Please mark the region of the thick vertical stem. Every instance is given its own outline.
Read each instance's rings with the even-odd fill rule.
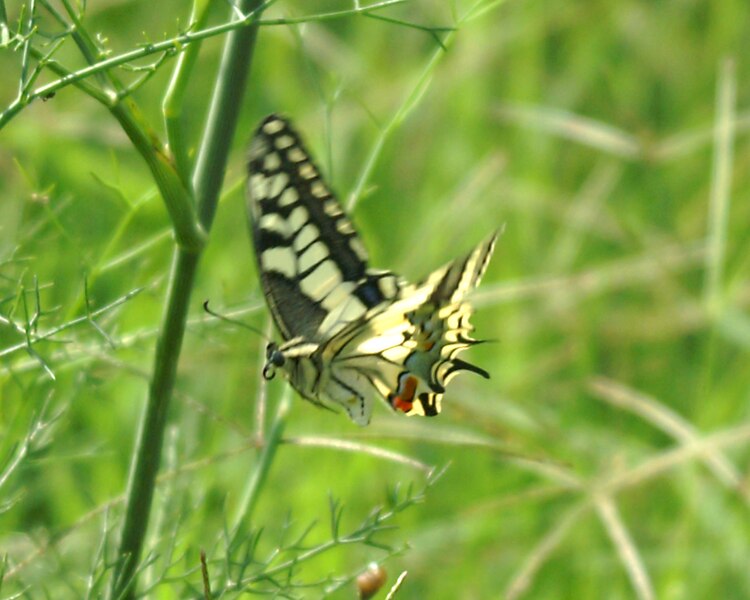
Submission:
[[[190,253],[178,248],[175,252],[167,295],[166,308],[157,343],[153,372],[146,405],[137,437],[128,485],[125,517],[118,555],[118,561],[110,589],[110,598],[134,598],[137,581],[137,571],[147,531],[156,478],[160,463],[166,419],[174,384],[192,290],[200,253]],[[206,231],[210,229],[220,191],[229,150],[241,105],[257,31],[255,20],[251,25],[234,31],[228,35],[217,79],[193,179],[198,207],[198,218]],[[239,8],[247,13],[259,7],[259,0],[244,0]]]
[[[199,219],[206,229],[210,228],[215,211],[231,142],[242,103],[257,32],[257,21],[260,17],[259,11],[251,26],[230,32],[224,49],[217,79],[217,85],[213,96],[202,143],[197,156],[193,180],[195,193],[198,200]],[[247,14],[259,9],[262,4],[261,0],[243,0],[240,4],[240,9]]]
[[[126,510],[119,550],[119,559],[112,583],[111,598],[132,598],[134,593],[138,565],[147,529],[157,474],[159,470],[167,412],[174,385],[178,361],[184,334],[190,296],[194,281],[199,255],[176,249],[167,295],[168,299],[157,344],[153,372],[148,397],[138,433],[128,485]]]

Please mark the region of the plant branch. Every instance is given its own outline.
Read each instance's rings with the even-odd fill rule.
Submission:
[[[169,148],[174,156],[176,169],[185,186],[191,189],[192,185],[190,181],[190,166],[187,149],[188,145],[185,136],[182,121],[182,108],[186,89],[201,47],[201,41],[199,40],[190,45],[180,53],[162,106]],[[190,22],[190,29],[200,29],[204,27],[209,13],[208,8],[209,4],[207,0],[194,0]]]
[[[162,144],[158,137],[141,116],[135,103],[129,100],[118,101],[109,108],[147,164],[164,200],[172,222],[177,244],[188,253],[199,253],[205,244],[206,234],[197,219],[195,208],[191,195],[185,187],[176,170],[168,151]]]
[[[158,338],[152,378],[148,396],[137,438],[128,486],[125,518],[118,554],[118,560],[110,589],[110,597],[129,599],[134,597],[138,567],[147,529],[161,453],[168,409],[173,390],[186,322],[190,297],[200,254],[176,248],[167,296],[166,309]],[[257,20],[253,17],[245,24],[250,26],[234,30],[227,38],[193,179],[201,222],[207,232],[210,228],[222,182],[230,143],[235,129],[257,32]],[[243,0],[240,5],[242,12],[257,16],[263,7],[258,0]]]
[[[175,54],[185,46],[195,42],[245,28],[249,25],[262,26],[274,26],[334,20],[357,15],[366,15],[378,10],[404,3],[407,0],[386,0],[372,5],[327,13],[293,18],[258,20],[259,15],[276,0],[269,0],[263,3],[257,2],[254,9],[245,11],[239,19],[203,29],[184,32],[171,38],[154,43],[145,44],[139,48],[97,62],[81,69],[67,73],[59,79],[39,87],[18,102],[13,103],[0,113],[0,130],[22,109],[36,98],[44,98],[71,84],[78,82],[91,76],[157,53]]]
[[[179,176],[168,152],[155,132],[141,116],[137,106],[133,100],[122,98],[120,92],[114,91],[124,89],[114,77],[108,75],[105,86],[109,90],[103,90],[84,81],[73,80],[86,93],[109,109],[145,161],[150,170],[168,210],[178,244],[189,251],[198,252],[205,243],[206,234],[198,222],[192,196]],[[89,39],[74,32],[73,36],[85,57],[92,57],[98,54],[98,50]],[[6,114],[19,112],[25,104],[21,97],[0,114],[0,129],[3,124],[3,118]],[[55,72],[63,75],[60,82],[74,75],[58,63],[50,61],[46,64]],[[32,48],[31,52],[41,61],[48,58]],[[27,104],[36,93],[28,96]]]
[[[454,37],[454,32],[449,32],[432,55],[407,96],[388,121],[381,129],[375,142],[372,147],[353,189],[348,198],[346,204],[347,211],[352,212],[361,198],[366,185],[370,178],[387,140],[395,129],[399,126],[421,99],[426,91],[432,79],[432,75],[440,60],[445,54],[447,48]]]
[[[291,403],[291,388],[287,386],[279,403],[277,411],[269,432],[266,437],[264,445],[252,476],[248,483],[237,511],[231,525],[230,544],[234,542],[244,522],[252,518],[253,512],[277,449],[282,442],[282,437]]]

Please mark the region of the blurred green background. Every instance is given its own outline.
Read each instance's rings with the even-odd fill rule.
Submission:
[[[441,50],[431,33],[363,16],[262,28],[216,221],[200,269],[176,387],[147,555],[154,559],[143,575],[151,598],[200,597],[199,550],[221,563],[221,533],[256,462],[253,438],[263,343],[257,336],[205,316],[202,301],[262,328],[267,323],[245,224],[242,187],[244,148],[258,120],[271,111],[291,116],[343,201],[357,185],[373,148],[383,145],[353,216],[375,264],[415,279],[470,249],[493,229],[505,226],[492,263],[475,298],[477,337],[494,340],[472,351],[471,360],[491,372],[490,382],[467,375],[452,381],[438,419],[405,419],[380,407],[366,430],[295,398],[282,445],[250,527],[263,528],[258,547],[263,556],[316,521],[304,543],[329,540],[329,497],[341,501],[346,531],[362,521],[394,485],[424,487],[425,469],[371,453],[332,448],[342,441],[395,452],[448,471],[426,492],[425,501],[398,514],[379,541],[405,550],[385,560],[390,586],[401,571],[409,572],[396,598],[747,598],[750,594],[750,493],[745,485],[748,455],[750,177],[748,168],[750,7],[746,1],[489,1],[464,18],[475,3],[424,1],[389,8],[377,14],[431,27],[456,27]],[[113,554],[136,427],[144,402],[172,250],[168,216],[142,161],[107,111],[71,86],[25,109],[0,132],[0,462],[11,475],[0,479],[0,554],[7,572],[0,597],[80,597]],[[84,24],[108,43],[113,55],[175,34],[188,19],[188,3],[102,0],[89,3]],[[334,549],[294,572],[295,581],[310,582],[355,573],[389,553],[359,543]],[[193,144],[201,129],[223,39],[205,41],[184,109]],[[146,116],[161,132],[160,105],[173,63],[169,62],[134,95]],[[298,17],[351,8],[345,1],[275,3],[266,18]],[[20,55],[0,49],[0,108],[14,100]],[[72,324],[27,352],[23,330],[28,322],[42,332]],[[110,341],[86,321],[85,280],[91,311],[143,290],[95,319]],[[29,441],[29,428],[42,407],[53,423]],[[270,412],[285,386],[278,378],[268,386]],[[82,67],[69,41],[57,60]],[[329,596],[355,598],[350,583]],[[225,19],[226,4],[216,2],[214,23]],[[32,322],[37,284],[42,314]],[[403,119],[393,120],[411,100],[416,102]],[[292,597],[321,597],[319,587]]]

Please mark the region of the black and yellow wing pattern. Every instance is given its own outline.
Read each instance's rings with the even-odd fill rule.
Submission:
[[[302,396],[326,407],[342,406],[353,420],[362,425],[369,423],[374,398],[381,395],[393,409],[409,414],[434,415],[440,413],[440,401],[450,378],[460,370],[470,370],[488,378],[487,372],[457,358],[458,353],[478,342],[470,337],[471,306],[463,299],[479,282],[491,256],[497,235],[492,236],[468,255],[437,270],[419,284],[410,284],[392,272],[369,268],[367,253],[352,223],[325,182],[298,135],[286,119],[273,114],[262,121],[251,142],[248,160],[247,209],[263,293],[284,342],[269,345],[264,375],[270,378],[278,367]]]

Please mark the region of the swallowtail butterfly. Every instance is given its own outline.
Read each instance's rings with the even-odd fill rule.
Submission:
[[[470,337],[472,308],[463,298],[478,284],[491,256],[497,235],[492,235],[464,257],[438,269],[421,282],[413,285],[394,273],[368,267],[368,255],[349,218],[344,213],[288,120],[272,114],[262,121],[250,144],[248,166],[247,209],[261,283],[267,303],[284,342],[268,344],[264,377],[270,380],[279,368],[302,397],[327,408],[342,406],[354,422],[365,426],[370,420],[374,397],[382,396],[391,408],[409,415],[437,416],[447,382],[462,369],[489,378],[488,372],[462,360],[456,355],[478,342]]]

